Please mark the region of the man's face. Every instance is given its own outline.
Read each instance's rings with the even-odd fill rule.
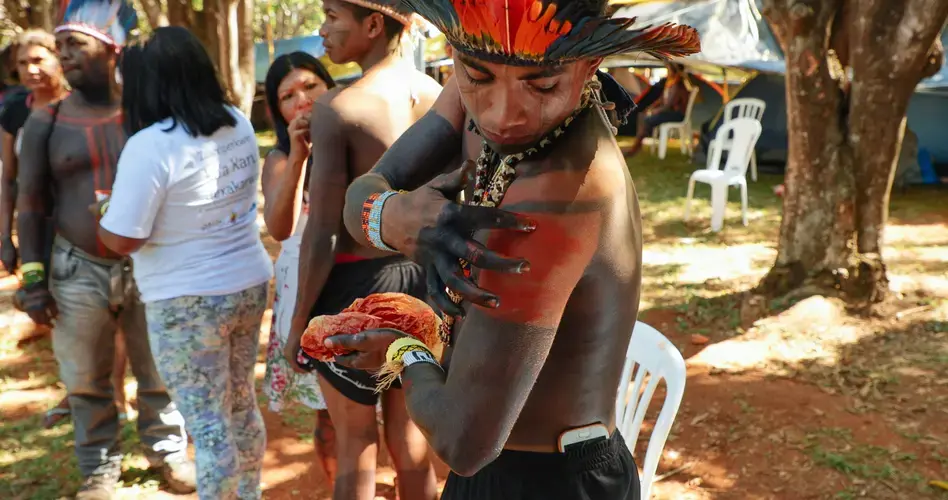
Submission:
[[[86,34],[72,31],[64,31],[56,34],[56,44],[65,77],[72,87],[79,88],[88,85],[103,85],[114,79],[116,53],[114,47]]]
[[[38,45],[28,45],[20,48],[17,52],[17,69],[21,82],[32,91],[42,91],[51,89],[62,79],[62,70],[57,56],[48,49]]]
[[[563,122],[578,106],[584,85],[593,75],[601,59],[583,60],[558,66],[536,67],[511,66],[487,62],[464,55],[454,50],[455,76],[465,108],[472,116],[484,138],[493,149],[504,154],[519,152],[533,145],[545,134]]]
[[[333,63],[342,64],[357,61],[371,48],[372,38],[376,31],[383,29],[383,21],[380,13],[374,13],[361,20],[356,19],[348,3],[341,0],[324,0],[323,7],[325,14],[325,20],[319,32],[322,37],[326,53]]]

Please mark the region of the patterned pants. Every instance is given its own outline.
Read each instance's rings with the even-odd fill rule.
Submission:
[[[184,416],[186,427],[195,444],[199,496],[201,500],[258,499],[263,457],[266,445],[265,427],[255,398],[254,373],[261,323],[267,300],[267,284],[262,284],[238,293],[224,296],[189,296],[148,303],[146,309],[150,343],[159,372],[178,408]]]

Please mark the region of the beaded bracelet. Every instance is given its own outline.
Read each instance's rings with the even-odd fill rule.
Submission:
[[[379,193],[374,193],[367,198],[363,203],[361,219],[363,231],[369,243],[374,247],[381,250],[392,252],[397,252],[397,250],[389,246],[382,240],[381,233],[381,216],[384,203],[392,196],[400,193],[402,191],[390,191]]]
[[[26,263],[21,266],[22,276],[22,282],[24,286],[30,286],[45,280],[45,269],[43,264],[38,262],[32,262],[30,263]]]

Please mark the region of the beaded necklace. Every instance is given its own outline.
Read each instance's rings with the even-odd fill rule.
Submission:
[[[584,110],[594,105],[601,110],[609,105],[601,100],[598,92],[600,88],[598,81],[591,81],[584,90],[580,106],[557,127],[541,138],[537,145],[522,152],[501,157],[488,146],[486,141],[482,141],[482,150],[476,161],[474,193],[469,205],[488,207],[496,207],[500,205],[507,190],[515,179],[517,165],[524,160],[553,145]],[[453,340],[453,328],[457,321],[456,317],[446,314],[438,334],[445,345],[451,345]],[[471,264],[464,259],[459,259],[464,276],[471,278]],[[445,288],[449,298],[456,304],[462,303],[462,297],[450,289]],[[480,134],[472,120],[468,129]]]

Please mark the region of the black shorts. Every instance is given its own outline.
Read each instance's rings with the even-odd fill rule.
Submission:
[[[610,439],[581,445],[577,448],[568,449],[566,453],[542,453],[504,450],[497,459],[471,477],[461,477],[452,472],[448,477],[441,500],[639,500],[641,495],[637,468],[629,451],[619,432],[615,431]]]
[[[425,300],[427,294],[424,273],[421,267],[401,255],[334,265],[320,296],[310,313],[310,318],[321,315],[337,314],[350,305],[357,299],[376,293],[394,292],[405,293],[420,299]],[[342,394],[354,402],[365,405],[376,405],[379,396],[375,391],[378,382],[373,374],[366,371],[349,368],[329,362],[315,362],[315,368],[321,377]],[[391,387],[400,388],[400,384],[396,381]]]

